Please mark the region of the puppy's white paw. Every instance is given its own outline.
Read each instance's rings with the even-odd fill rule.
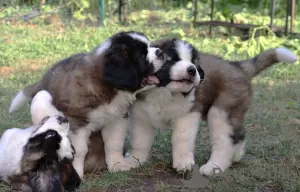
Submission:
[[[131,168],[135,168],[139,167],[144,164],[147,160],[146,158],[141,158],[134,156],[130,155],[127,159],[126,157],[126,160],[130,166]]]
[[[131,166],[130,165],[127,161],[124,160],[126,159],[122,159],[122,160],[111,162],[107,164],[108,171],[113,172],[126,171],[130,170]]]
[[[241,160],[245,153],[245,141],[244,141],[240,143],[239,143],[234,146],[234,154],[233,152],[232,162],[237,162],[241,161]]]
[[[232,162],[237,162],[241,161],[242,158],[244,154],[244,151],[243,150],[239,150],[235,152],[232,159]]]
[[[210,176],[217,175],[221,174],[224,170],[225,169],[222,169],[216,164],[210,161],[208,161],[208,162],[200,167],[200,173],[203,175]]]
[[[192,170],[192,167],[195,163],[193,154],[190,154],[190,155],[174,157],[173,160],[173,168],[177,170],[178,171],[185,171],[190,170],[188,171]]]

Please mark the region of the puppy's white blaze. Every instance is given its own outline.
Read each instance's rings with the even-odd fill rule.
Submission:
[[[53,106],[52,102],[52,98],[49,92],[42,90],[43,91],[39,91],[34,97],[31,104],[31,113],[32,121],[35,126],[37,126],[44,117],[50,116],[59,115],[64,117],[63,113],[59,111]]]
[[[192,59],[192,53],[191,55],[192,49],[189,44],[186,43],[181,41],[176,41],[176,49],[179,55],[179,57],[183,60],[191,61]]]
[[[192,65],[194,65],[190,62],[186,61],[180,61],[178,62],[174,65],[172,67],[170,73],[171,78],[174,80],[179,80],[183,78],[187,78],[188,76],[187,68]]]
[[[59,116],[53,116],[49,118],[44,125],[34,131],[31,137],[33,137],[39,134],[47,131],[48,130],[54,130],[58,132],[62,137],[67,135],[69,131],[69,124],[67,123],[59,124],[57,118]]]
[[[150,42],[147,38],[147,37],[144,36],[136,33],[129,33],[129,37],[130,36],[134,39],[141,41],[147,45],[149,48],[150,46]]]
[[[173,65],[173,66],[170,71],[170,76],[172,80],[190,79],[190,77],[187,71],[188,67],[193,66],[196,68],[194,64],[188,61],[182,61],[182,60]],[[165,86],[175,92],[186,92],[191,90],[194,86],[198,86],[200,82],[200,78],[199,73],[196,73],[194,79],[192,79],[194,83],[193,84],[189,84],[178,82],[174,82],[174,81]]]
[[[286,48],[282,48],[284,47],[280,48],[276,48],[275,50],[276,56],[278,60],[278,61],[282,62],[291,63],[298,61],[298,57],[290,50]]]
[[[100,55],[107,49],[111,46],[111,42],[112,41],[108,40],[106,41],[97,49],[96,54],[98,57]]]
[[[18,110],[27,102],[31,100],[31,98],[27,96],[22,92],[24,91],[20,91],[13,99],[10,106],[9,111],[9,113],[11,113]]]
[[[172,79],[175,80],[179,80],[183,78],[188,78],[189,80],[189,75],[187,71],[188,67],[193,66],[194,66],[196,70],[196,66],[192,63],[188,61],[178,61],[171,69],[170,74]],[[197,72],[194,78],[194,85],[197,86],[199,85],[200,81],[200,76],[198,72]]]
[[[162,67],[163,63],[156,55],[157,54],[155,54],[158,49],[159,48],[155,48],[152,47],[148,48],[147,60],[151,63],[153,64],[154,68],[154,72],[156,72]]]

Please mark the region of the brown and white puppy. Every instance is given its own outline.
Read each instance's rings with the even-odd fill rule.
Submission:
[[[200,119],[207,120],[211,135],[212,153],[208,162],[199,169],[201,173],[207,175],[211,175],[216,168],[220,168],[224,172],[233,162],[240,161],[244,153],[245,141],[245,130],[243,126],[244,118],[252,99],[252,85],[251,81],[254,76],[268,67],[276,63],[281,62],[291,63],[298,60],[297,56],[292,52],[285,48],[278,48],[268,50],[249,60],[241,61],[228,61],[216,56],[200,52],[194,53],[195,49],[190,49],[190,55],[194,55],[197,57],[184,57],[189,61],[204,70],[205,77],[203,82],[196,87],[195,94],[195,98],[191,97],[191,100],[175,99],[177,94],[165,94],[167,93],[165,88],[156,88],[143,93],[141,98],[133,105],[132,142],[133,149],[130,161],[136,163],[132,165],[135,167],[147,160],[155,132],[155,127],[168,127],[175,126],[172,138],[173,150],[173,167],[181,171],[185,166],[188,170],[191,164],[194,164],[193,155],[194,144],[196,135],[196,128]],[[182,91],[181,83],[187,83],[183,80],[172,82],[179,73],[178,68],[169,68],[173,70],[163,70],[170,65],[165,64],[157,73],[161,71],[165,71],[162,75],[157,75],[160,80],[160,84],[170,83],[165,87]],[[160,40],[153,43],[154,47],[159,47],[173,59],[177,57],[177,60],[182,59],[180,52],[186,53],[179,48],[177,42],[183,42],[181,40]],[[182,118],[176,121],[171,118],[177,115]],[[176,156],[174,153],[181,154]],[[158,89],[159,93],[155,94]],[[193,89],[189,94],[193,93]]]
[[[69,191],[73,191],[80,185],[80,179],[72,165],[74,150],[68,138],[69,125],[67,119],[57,114],[61,114],[51,105],[52,99],[49,93],[45,91],[39,91],[33,99],[31,107],[31,112],[32,118],[35,122],[39,122],[37,125],[24,129],[15,128],[6,130],[3,134],[0,140],[0,176],[2,180],[12,185],[13,188],[28,192],[41,191],[62,191],[64,189]]]
[[[153,75],[165,62],[167,57],[159,48],[151,47],[148,39],[144,34],[135,32],[121,32],[111,37],[99,47],[91,52],[72,56],[59,62],[49,70],[41,81],[33,85],[27,87],[16,96],[11,103],[10,112],[17,110],[27,101],[31,99],[39,90],[45,90],[49,91],[53,98],[53,105],[69,119],[71,131],[70,137],[76,151],[75,157],[73,163],[74,167],[82,179],[84,171],[84,160],[88,150],[88,143],[90,134],[101,129],[105,146],[105,151],[106,163],[109,171],[119,171],[128,170],[130,167],[123,157],[123,147],[127,128],[126,124],[127,120],[124,116],[127,112],[129,105],[134,102],[136,93],[146,90],[153,87],[158,83],[158,79]]]
[[[170,58],[156,74],[160,82],[158,87],[138,94],[138,100],[133,104],[131,112],[132,121],[131,122],[131,136],[132,152],[128,160],[132,167],[137,167],[147,161],[157,128],[165,129],[170,128],[173,130],[172,137],[172,145],[173,167],[178,171],[191,170],[193,164],[195,164],[194,157],[194,150],[197,132],[199,125],[200,115],[199,111],[195,110],[195,89],[204,77],[204,73],[200,66],[194,64],[198,58],[196,49],[190,44],[184,41],[175,39],[171,40],[152,44],[154,47],[159,46]]]
[[[268,67],[279,62],[292,63],[298,60],[297,56],[291,51],[285,48],[275,48],[263,52],[251,59],[242,61],[228,61],[216,56],[199,52],[199,56],[196,64],[201,66],[205,72],[205,80],[201,85],[197,87],[196,94],[197,108],[201,111],[202,120],[206,120],[209,126],[212,149],[210,158],[206,164],[200,167],[201,174],[208,175],[213,174],[214,168],[219,168],[224,171],[231,166],[232,162],[239,162],[244,154],[245,140],[245,136],[244,119],[252,100],[252,78]]]

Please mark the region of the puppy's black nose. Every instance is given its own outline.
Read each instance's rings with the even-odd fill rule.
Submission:
[[[196,68],[193,66],[189,66],[187,69],[188,74],[192,76],[195,76],[196,74]]]
[[[157,57],[161,57],[163,55],[163,51],[159,49],[158,48],[155,52],[155,54]]]
[[[58,116],[57,119],[59,124],[68,123],[68,122],[67,118],[61,117],[63,116]]]

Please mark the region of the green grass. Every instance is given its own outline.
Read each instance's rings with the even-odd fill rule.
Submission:
[[[236,38],[217,38],[211,39],[202,36],[203,29],[193,29],[190,25],[183,29],[178,27],[152,26],[142,25],[121,26],[108,21],[105,28],[93,28],[89,27],[79,28],[74,27],[58,28],[54,25],[41,26],[37,25],[27,25],[23,23],[10,25],[0,25],[1,36],[0,53],[0,134],[7,128],[18,127],[25,127],[30,124],[29,103],[19,111],[8,115],[8,108],[12,98],[23,87],[39,80],[50,66],[57,61],[73,54],[91,50],[100,44],[111,35],[122,30],[135,30],[143,32],[153,40],[166,37],[178,37],[193,43],[195,47],[202,51],[217,54],[232,60],[249,58],[251,54],[255,54],[264,49],[279,46],[286,46],[292,49],[300,56],[300,41],[274,37],[263,38],[263,47],[259,47],[261,38],[242,42]],[[213,178],[208,186],[198,191],[236,192],[259,191],[263,192],[300,191],[300,74],[300,67],[299,63],[295,65],[277,65],[267,70],[254,79],[254,90],[252,107],[247,114],[245,126],[247,130],[247,140],[246,154],[243,160],[225,172],[223,177]],[[87,175],[86,181],[78,191],[157,191],[161,192],[176,191],[193,191],[182,187],[181,180],[187,175],[179,174],[172,170],[170,132],[164,131],[157,135],[153,148],[151,161],[140,168],[125,173],[109,173],[105,171],[97,175]],[[210,154],[209,135],[205,121],[200,126],[196,150],[196,161],[199,166],[207,162]],[[0,183],[0,191],[11,191],[6,185]],[[247,50],[254,49],[253,53]]]

